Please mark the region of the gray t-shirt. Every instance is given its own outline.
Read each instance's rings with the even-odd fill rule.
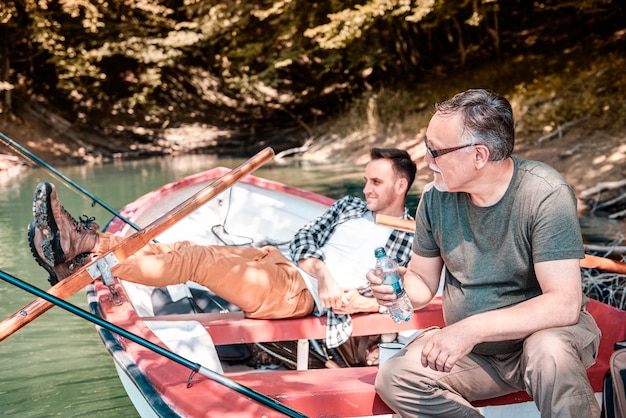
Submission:
[[[510,306],[539,295],[541,291],[533,267],[536,262],[585,257],[576,207],[576,198],[571,188],[557,171],[543,163],[513,157],[514,173],[508,189],[499,202],[489,207],[477,207],[467,193],[440,192],[433,187],[424,192],[418,206],[416,217],[417,226],[413,246],[414,252],[425,257],[441,256],[445,264],[445,282],[442,299],[445,323],[450,324],[478,313]],[[478,344],[473,351],[479,354],[505,354],[520,348],[521,340]]]

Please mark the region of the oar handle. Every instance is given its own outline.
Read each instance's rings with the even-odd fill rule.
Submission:
[[[626,263],[602,257],[586,254],[584,259],[580,260],[580,266],[583,268],[595,268],[613,273],[626,274]],[[396,229],[408,232],[415,232],[415,221],[412,220],[402,219],[386,215],[378,214],[377,213],[375,221],[378,224],[392,227]]]
[[[382,225],[389,226],[402,231],[407,232],[415,232],[415,220],[397,218],[389,215],[377,214],[375,219],[375,223]]]
[[[269,146],[239,166],[210,184],[153,222],[145,228],[134,233],[104,254],[99,258],[112,259],[119,263],[125,260],[166,230],[204,204],[262,165],[273,157],[274,152]],[[0,323],[0,342],[50,309],[54,305],[38,298]],[[95,259],[49,289],[48,293],[65,300],[82,289],[93,280],[88,270],[98,261]],[[117,267],[109,264],[112,272]]]
[[[611,259],[603,257],[595,256],[586,254],[584,259],[580,263],[582,268],[594,268],[614,273],[622,274],[626,274],[626,263]]]

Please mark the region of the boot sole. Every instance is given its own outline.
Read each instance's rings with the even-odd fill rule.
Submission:
[[[43,235],[43,240],[41,246],[47,264],[50,269],[55,265],[64,263],[66,258],[61,246],[59,230],[53,215],[51,206],[49,196],[52,191],[52,187],[50,183],[42,182],[37,185],[34,195],[33,204],[33,215],[35,219],[36,226],[40,229]],[[43,261],[38,254],[35,258],[38,262]],[[34,230],[32,234],[34,238]]]
[[[33,256],[37,263],[48,272],[49,276],[48,281],[51,285],[55,285],[59,281],[57,276],[52,267],[48,263],[47,261],[42,258],[37,250],[37,246],[35,244],[35,230],[36,226],[34,221],[28,225],[28,240],[30,249]]]

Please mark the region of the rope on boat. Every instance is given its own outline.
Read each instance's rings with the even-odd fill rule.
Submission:
[[[290,243],[290,240],[286,241],[276,241],[268,239],[258,242],[256,242],[252,237],[234,234],[228,231],[226,226],[232,205],[231,203],[232,199],[233,190],[229,188],[228,195],[228,200],[227,207],[222,224],[214,225],[211,227],[211,231],[217,240],[221,242],[223,245],[232,246],[253,246],[260,247],[270,245],[279,248]],[[232,238],[244,239],[247,242],[238,243]]]
[[[259,343],[255,343],[255,344],[258,348],[262,350],[281,361],[290,365],[295,368],[297,364],[296,363],[296,362],[269,349],[263,345]]]

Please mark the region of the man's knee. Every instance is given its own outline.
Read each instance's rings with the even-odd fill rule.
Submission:
[[[544,330],[532,335],[525,340],[522,357],[522,368],[526,370],[534,370],[547,377],[552,376],[558,373],[561,374],[585,372],[585,365],[582,364],[581,358],[583,354],[570,339],[566,338],[561,334],[557,332],[543,332],[548,330]]]
[[[379,366],[379,370],[376,377],[375,382],[375,390],[379,395],[387,404],[391,403],[391,389],[394,369],[389,360],[383,365]]]
[[[557,416],[566,416],[568,411],[578,411],[584,416],[596,417],[599,410],[586,374],[586,369],[581,358],[586,356],[577,348],[575,343],[558,331],[545,330],[528,338],[525,343],[522,358],[522,368],[524,375],[524,383],[529,393],[534,399],[542,413]],[[593,350],[592,345],[583,347],[583,351],[588,349]]]

